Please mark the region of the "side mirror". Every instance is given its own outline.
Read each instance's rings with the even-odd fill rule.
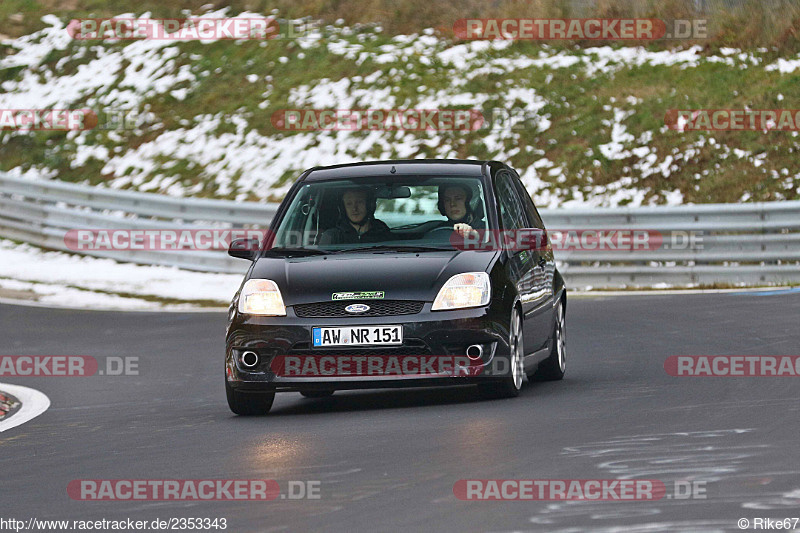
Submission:
[[[236,239],[231,242],[228,252],[229,255],[236,258],[246,259],[252,261],[256,258],[257,253],[260,248],[260,243],[258,239]]]

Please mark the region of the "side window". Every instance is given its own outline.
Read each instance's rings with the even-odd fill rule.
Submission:
[[[501,171],[497,175],[495,181],[495,188],[500,208],[500,214],[503,228],[507,230],[524,228],[529,224],[511,176],[508,172]]]
[[[530,195],[520,180],[518,178],[513,180],[514,181],[529,220],[534,228],[545,229],[543,222],[534,204]]]

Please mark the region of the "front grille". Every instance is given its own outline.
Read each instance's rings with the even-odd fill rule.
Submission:
[[[394,316],[415,314],[421,312],[425,302],[401,300],[349,300],[347,301],[324,302],[294,305],[294,311],[297,316],[303,318],[363,317]],[[344,308],[355,303],[368,305],[371,309],[362,313],[348,313]]]

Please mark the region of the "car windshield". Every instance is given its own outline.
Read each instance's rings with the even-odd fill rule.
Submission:
[[[304,250],[326,253],[346,252],[355,250],[420,252],[455,249],[454,227],[460,223],[477,230],[490,229],[487,218],[486,200],[482,180],[477,177],[407,176],[394,176],[390,178],[364,178],[329,180],[307,183],[298,189],[277,228],[271,250],[276,253],[282,251],[300,253]]]

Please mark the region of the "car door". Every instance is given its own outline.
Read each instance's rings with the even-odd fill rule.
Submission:
[[[554,304],[554,279],[556,267],[553,253],[549,238],[546,233],[546,229],[531,197],[519,178],[515,173],[514,182],[529,221],[530,227],[542,230],[546,239],[536,251],[535,261],[536,265],[533,277],[538,301],[540,306],[537,312],[541,314],[541,319],[537,320],[538,329],[537,334],[539,339],[549,337],[553,329],[554,316],[551,309]]]
[[[521,302],[523,314],[523,333],[525,352],[529,354],[541,348],[547,342],[548,334],[541,335],[546,329],[545,321],[549,318],[544,312],[545,298],[542,288],[544,268],[538,264],[539,257],[536,250],[514,246],[507,250],[509,258],[506,264],[508,277],[515,283]],[[531,226],[515,182],[516,177],[509,170],[499,170],[495,178],[495,193],[498,201],[502,230],[510,233],[512,241],[517,240],[512,237]]]

